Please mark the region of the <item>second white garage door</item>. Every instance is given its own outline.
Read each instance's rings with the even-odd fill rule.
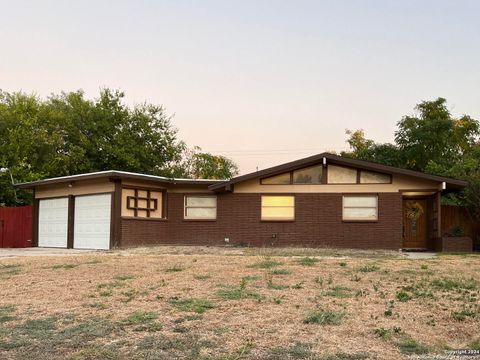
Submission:
[[[74,227],[74,248],[81,249],[110,249],[111,203],[112,194],[101,194],[99,195],[79,196],[75,198]]]

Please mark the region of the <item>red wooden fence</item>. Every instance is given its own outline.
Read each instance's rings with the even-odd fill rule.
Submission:
[[[0,207],[0,248],[19,248],[32,246],[32,206],[24,206],[20,207],[10,207],[4,208]]]

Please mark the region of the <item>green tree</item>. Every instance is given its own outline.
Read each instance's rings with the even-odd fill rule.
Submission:
[[[360,159],[374,161],[388,165],[426,172],[436,175],[444,176],[466,180],[470,183],[464,192],[444,198],[444,201],[468,206],[475,217],[480,220],[480,146],[479,142],[480,130],[480,125],[478,121],[467,115],[454,119],[447,107],[446,99],[439,98],[433,101],[424,101],[416,106],[414,115],[403,117],[397,124],[394,144],[380,144],[365,138],[363,130],[347,131],[349,145],[351,150],[341,155]]]
[[[346,130],[346,134],[350,137],[346,140],[350,147],[351,151],[341,153],[342,156],[350,157],[392,166],[400,166],[402,162],[401,155],[398,151],[397,147],[393,144],[385,143],[377,143],[370,139],[365,138],[364,130],[354,130],[356,131]]]
[[[237,167],[232,161],[226,158],[205,153],[199,153],[189,160],[185,160],[186,144],[177,138],[177,130],[172,126],[170,117],[162,106],[144,103],[130,107],[124,103],[124,92],[107,89],[103,89],[95,100],[87,99],[82,91],[63,93],[42,99],[34,94],[0,92],[0,168],[7,168],[11,171],[16,182],[32,181],[43,178],[106,170],[120,170],[172,177],[179,176],[217,178],[229,177],[237,173]],[[15,200],[13,190],[8,173],[0,173],[0,205],[12,205],[27,204],[31,202],[29,191],[18,191],[18,201]]]
[[[229,179],[237,175],[239,171],[237,165],[232,160],[220,155],[213,155],[209,153],[201,152],[201,147],[195,147],[192,149],[186,151],[184,158],[184,163],[182,164],[183,176],[190,178],[217,179]]]
[[[457,119],[453,118],[446,105],[446,101],[443,97],[432,101],[424,101],[416,106],[417,113],[412,116],[406,116],[397,124],[398,128],[395,134],[395,141],[398,148],[405,160],[404,166],[414,170],[425,171],[430,162],[447,167],[461,160],[472,148],[478,139],[479,133],[479,122],[466,115]]]

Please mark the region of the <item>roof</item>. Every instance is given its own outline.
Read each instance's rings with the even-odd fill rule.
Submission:
[[[210,190],[226,190],[230,189],[232,185],[245,181],[256,178],[276,175],[281,173],[300,168],[309,166],[323,162],[324,157],[330,163],[334,164],[345,165],[363,169],[391,174],[396,174],[414,177],[416,178],[440,182],[445,182],[451,188],[460,189],[464,187],[468,184],[466,181],[458,180],[450,178],[427,174],[422,172],[414,171],[380,164],[372,162],[344,157],[328,153],[323,153],[315,155],[262,170],[239,176],[223,182],[212,184],[209,187]]]
[[[167,184],[176,184],[197,185],[195,184],[211,185],[224,182],[227,180],[197,179],[173,178],[129,172],[113,170],[109,170],[103,171],[81,174],[51,178],[30,182],[16,184],[17,187],[22,188],[32,188],[36,186],[83,180],[89,180],[101,178],[124,179],[133,179],[154,181]]]

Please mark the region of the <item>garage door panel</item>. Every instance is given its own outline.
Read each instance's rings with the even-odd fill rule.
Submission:
[[[68,198],[58,198],[56,199],[44,199],[39,201],[39,210],[38,247],[54,247],[67,248],[68,216]]]
[[[110,234],[111,212],[111,194],[101,194],[99,195],[80,196],[75,198],[74,243],[74,248],[83,249],[110,249]]]

